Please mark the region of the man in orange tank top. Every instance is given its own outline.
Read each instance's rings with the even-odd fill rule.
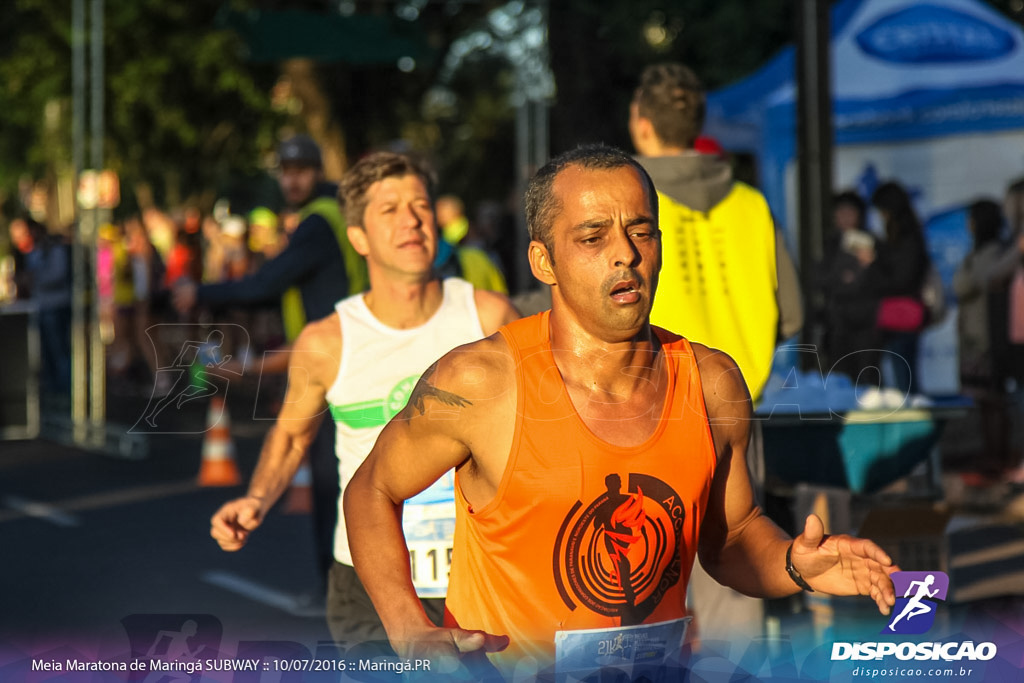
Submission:
[[[499,333],[446,354],[423,375],[404,411],[391,421],[346,490],[344,503],[354,564],[400,657],[479,661],[486,654],[506,672],[526,661],[544,670],[554,657],[556,633],[664,622],[685,616],[685,589],[696,552],[713,578],[751,596],[782,597],[804,589],[839,595],[869,595],[886,615],[894,603],[891,559],[873,542],[844,535],[824,536],[820,518],[809,516],[802,533],[792,540],[763,514],[753,500],[745,459],[751,415],[750,397],[736,365],[727,355],[651,326],[648,319],[662,261],[656,196],[648,174],[628,155],[605,146],[573,150],[550,162],[532,179],[525,198],[533,275],[552,288],[552,310],[502,327]],[[402,504],[451,468],[456,468],[457,523],[444,629],[429,623],[413,590],[401,526]]]

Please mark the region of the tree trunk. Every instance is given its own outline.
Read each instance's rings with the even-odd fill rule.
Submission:
[[[332,115],[330,101],[324,92],[313,61],[307,58],[294,58],[285,61],[282,65],[282,75],[290,81],[291,92],[302,104],[301,116],[308,132],[318,143],[321,147],[325,177],[330,180],[338,180],[347,168],[345,153],[344,135],[340,125]]]

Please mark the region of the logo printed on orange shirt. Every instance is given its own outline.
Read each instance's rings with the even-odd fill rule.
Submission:
[[[574,611],[577,601],[592,611],[605,616],[620,617],[622,626],[639,624],[653,612],[665,594],[681,577],[679,545],[685,513],[680,497],[668,484],[651,475],[629,474],[627,491],[622,492],[622,480],[618,474],[609,474],[605,479],[606,490],[585,507],[579,500],[574,504],[561,525],[554,549],[553,566],[557,588],[565,604]]]

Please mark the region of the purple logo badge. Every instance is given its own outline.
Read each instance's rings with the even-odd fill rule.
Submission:
[[[939,571],[895,571],[891,576],[897,598],[892,613],[892,618],[882,633],[921,634],[929,630],[934,622],[937,606],[937,601],[946,599],[949,583],[948,575]]]

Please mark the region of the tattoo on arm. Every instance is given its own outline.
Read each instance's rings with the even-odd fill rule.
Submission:
[[[418,381],[410,397],[408,404],[418,415],[425,412],[424,400],[428,398],[434,398],[447,405],[462,407],[473,404],[469,400],[456,394],[438,388],[429,383],[429,377],[436,371],[437,361],[423,373]]]

